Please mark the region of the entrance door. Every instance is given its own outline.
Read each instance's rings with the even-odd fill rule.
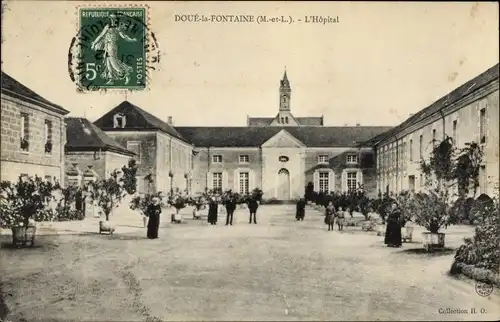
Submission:
[[[290,198],[290,175],[288,170],[283,168],[278,171],[278,178],[277,195],[277,199],[280,200],[289,200]]]

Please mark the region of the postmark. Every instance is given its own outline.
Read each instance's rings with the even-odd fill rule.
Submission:
[[[475,289],[477,294],[483,297],[486,297],[492,294],[493,290],[493,286],[492,284],[478,281],[475,285]]]
[[[143,90],[148,88],[151,77],[151,72],[157,69],[160,61],[160,51],[155,35],[148,29],[148,17],[147,7],[132,6],[134,7],[92,7],[78,8],[78,32],[71,42],[68,55],[68,69],[71,80],[76,83],[78,91],[113,90]]]

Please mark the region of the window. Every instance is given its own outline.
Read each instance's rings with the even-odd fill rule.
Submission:
[[[329,172],[319,172],[319,192],[328,193],[329,193]]]
[[[432,140],[433,146],[436,146],[436,129],[433,129],[432,132]]]
[[[408,175],[409,189],[410,191],[415,190],[415,177],[414,175],[410,175],[409,177]]]
[[[126,118],[124,114],[119,113],[114,116],[114,128],[124,128],[126,124]]]
[[[413,161],[413,140],[410,140],[410,161]]]
[[[348,191],[355,191],[357,188],[357,172],[348,172],[347,175],[347,185]]]
[[[285,117],[285,123],[288,124],[289,122],[289,121],[288,117]]]
[[[136,159],[137,164],[140,164],[141,162],[141,155],[140,142],[136,142],[128,141],[127,144],[127,149],[130,151],[134,152],[136,155],[135,159]]]
[[[240,172],[239,175],[239,193],[244,195],[249,194],[249,173],[247,172]]]
[[[318,158],[318,163],[328,163],[328,155],[319,155]]]
[[[53,145],[52,138],[52,122],[49,120],[45,120],[44,135],[45,133],[45,153],[49,153],[49,155],[52,151],[52,143]]]
[[[453,129],[452,135],[453,143],[456,145],[454,146],[458,146],[457,128],[457,120],[454,120],[453,123]]]
[[[52,141],[52,122],[49,120],[45,120],[45,142]]]
[[[222,174],[221,172],[217,172],[212,174],[212,185],[214,190],[217,190],[222,191]]]
[[[356,164],[358,161],[357,155],[353,155],[355,154],[351,155],[347,155],[347,163],[352,164]]]
[[[480,141],[481,143],[485,143],[486,141],[486,135],[487,131],[486,126],[486,108],[484,108],[480,110],[480,125],[479,123],[480,129]]]
[[[423,135],[420,135],[419,138],[419,158],[422,159],[423,157]]]
[[[222,155],[213,155],[212,158],[212,163],[222,163]]]
[[[249,156],[247,155],[239,155],[239,163],[249,163]]]
[[[28,151],[29,145],[29,118],[27,113],[21,113],[21,119],[20,142],[20,146],[22,150],[27,151]]]

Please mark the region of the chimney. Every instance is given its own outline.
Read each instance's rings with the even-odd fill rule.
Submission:
[[[169,125],[173,125],[173,121],[172,116],[168,116],[167,124]]]

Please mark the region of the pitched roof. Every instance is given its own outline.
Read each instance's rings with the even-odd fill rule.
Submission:
[[[300,125],[307,126],[316,126],[323,125],[323,117],[295,117],[295,118],[299,123]]]
[[[427,118],[468,95],[483,87],[493,81],[499,78],[499,64],[497,64],[481,74],[463,84],[457,88],[420,111],[410,117],[405,121],[380,137],[379,136],[379,141],[395,135],[404,129],[409,127]]]
[[[100,149],[104,151],[111,151],[130,156],[135,156],[134,152],[128,150],[110,137],[95,125],[85,118],[75,117],[65,117],[66,125],[66,132],[67,142],[65,146],[65,151],[95,151]]]
[[[272,117],[248,117],[248,126],[269,126],[272,122],[275,119]]]
[[[298,122],[300,126],[322,126],[323,124],[323,117],[295,117],[294,115],[294,119]],[[275,119],[275,117],[249,117],[248,120],[248,125],[251,126],[269,126]]]
[[[389,127],[382,127],[378,126],[368,127],[364,126],[348,127],[326,127],[310,126],[284,127],[274,126],[272,127],[176,127],[177,131],[196,146],[207,147],[257,147],[261,145],[279,132],[284,129],[308,147],[351,147],[356,146],[360,142],[368,140],[373,137],[390,129]]]
[[[168,134],[181,140],[189,143],[176,129],[148,112],[133,104],[127,101],[124,101],[93,123],[105,131],[141,130],[158,130]],[[123,113],[126,117],[126,123],[124,128],[115,128],[113,118],[116,113]]]
[[[58,105],[53,103],[39,95],[4,72],[2,70],[1,75],[1,88],[2,94],[6,94],[16,98],[27,102],[56,112],[60,114],[65,115],[69,113],[69,111]]]

